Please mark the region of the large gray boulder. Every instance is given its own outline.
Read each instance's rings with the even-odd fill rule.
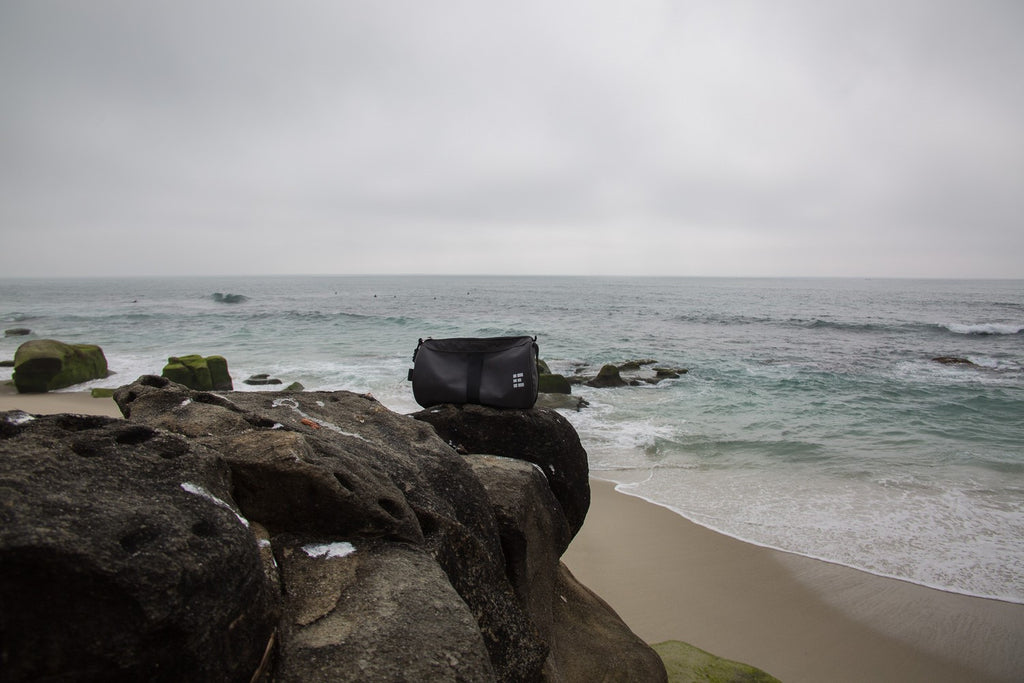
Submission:
[[[663,661],[654,650],[628,629],[612,608],[591,590],[578,581],[564,564],[559,564],[553,606],[554,623],[551,658],[556,663],[561,680],[568,682],[581,681],[602,681],[608,683],[629,683],[640,681],[656,683],[668,680]],[[694,676],[693,680],[711,680]]]
[[[554,593],[555,575],[560,558],[570,542],[569,526],[539,467],[528,462],[495,456],[473,455],[466,458],[486,489],[498,524],[507,574],[520,603],[524,605],[545,641],[550,639],[552,627],[552,597]]]
[[[114,392],[126,420],[65,415],[42,417],[0,412],[0,654],[5,680],[117,680],[264,681],[411,680],[512,681],[657,680],[660,661],[610,609],[567,580],[559,560],[574,530],[548,474],[558,468],[487,455],[461,455],[425,422],[390,412],[371,397],[345,392],[214,393],[192,390],[161,377],[146,376]],[[548,425],[550,442],[573,445],[556,418],[520,415],[514,423]]]
[[[445,404],[413,413],[412,417],[432,425],[442,438],[461,452],[502,456],[534,463],[541,468],[574,536],[582,525],[590,505],[589,466],[586,453],[575,430],[565,418],[553,410],[538,408],[527,410],[499,409],[476,405],[455,405]]]
[[[612,608],[576,580],[559,559],[570,541],[569,528],[540,468],[530,463],[502,457],[472,455],[467,457],[490,497],[499,526],[508,575],[520,602],[525,607],[551,651],[545,665],[544,680],[553,682],[598,681],[665,681],[666,673],[660,656],[633,633]]]
[[[371,397],[347,392],[229,392],[222,394],[194,391],[161,377],[146,376],[115,392],[115,400],[130,421],[151,425],[192,437],[219,453],[232,473],[233,496],[243,514],[267,528],[272,536],[289,532],[342,541],[364,538],[406,542],[422,546],[448,577],[451,584],[476,618],[498,680],[535,680],[549,651],[517,600],[505,574],[499,535],[487,494],[464,459],[440,439],[430,426],[390,411]]]
[[[274,539],[275,552],[289,596],[281,624],[280,663],[275,681],[302,683],[313,681],[495,681],[495,674],[475,616],[452,586],[444,572],[425,550],[415,545],[368,540],[351,544],[287,537]]]
[[[248,681],[260,663],[277,621],[277,591],[266,579],[254,533],[230,501],[230,472],[203,446],[165,432],[111,418],[64,415],[31,417],[19,412],[0,413],[0,657],[5,681],[122,681]]]

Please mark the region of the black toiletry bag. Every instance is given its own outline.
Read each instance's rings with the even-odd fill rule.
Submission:
[[[424,408],[444,403],[463,404],[479,404],[493,407],[527,409],[533,407],[538,396],[537,346],[535,337],[521,336],[517,337],[420,339],[413,356],[414,366],[409,373],[416,402]]]

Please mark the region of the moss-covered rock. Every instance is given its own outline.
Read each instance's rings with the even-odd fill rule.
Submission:
[[[718,657],[686,643],[678,641],[666,641],[652,646],[662,659],[665,665],[670,683],[780,683],[778,679],[763,671],[752,666]]]
[[[546,362],[542,359],[538,359],[537,364],[538,374],[551,374],[550,368]]]
[[[221,356],[202,357],[196,354],[176,357],[170,357],[162,372],[162,376],[175,382],[196,390],[233,390],[233,384],[228,372],[227,361]]]
[[[40,393],[70,386],[95,379],[104,378],[108,375],[107,362],[101,348],[95,345],[81,344],[68,344],[55,340],[42,339],[25,342],[15,352],[13,379],[19,393]]]
[[[559,374],[546,373],[538,375],[538,389],[539,393],[571,394],[571,386],[568,380],[564,376]]]
[[[225,358],[218,355],[214,355],[205,358],[210,373],[213,390],[233,390],[233,383],[228,370],[228,365]]]

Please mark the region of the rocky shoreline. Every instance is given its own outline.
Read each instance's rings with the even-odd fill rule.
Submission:
[[[33,416],[18,412],[0,413],[0,463],[6,496],[0,550],[4,678],[17,682],[57,676],[64,680],[461,680],[474,681],[667,680],[663,661],[559,561],[590,505],[586,454],[570,424],[552,410],[498,411],[476,406],[434,408],[407,417],[393,413],[368,396],[344,392],[205,392],[192,390],[161,377],[146,376],[114,393],[125,419],[69,415]]]

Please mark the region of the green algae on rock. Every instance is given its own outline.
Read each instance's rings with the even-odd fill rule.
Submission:
[[[538,387],[539,393],[548,393],[571,394],[571,386],[568,380],[561,374],[544,373],[538,376]]]
[[[87,344],[71,344],[49,339],[25,341],[15,352],[13,380],[19,393],[41,393],[70,386],[95,379],[108,377],[107,361],[100,346]]]
[[[190,388],[198,390],[233,390],[233,384],[228,370],[227,361],[221,356],[215,356],[203,357],[197,354],[170,357],[162,372],[162,376]]]
[[[687,643],[679,641],[666,641],[652,646],[664,662],[668,675],[669,683],[781,683],[778,679],[761,670],[749,665],[718,657]]]

